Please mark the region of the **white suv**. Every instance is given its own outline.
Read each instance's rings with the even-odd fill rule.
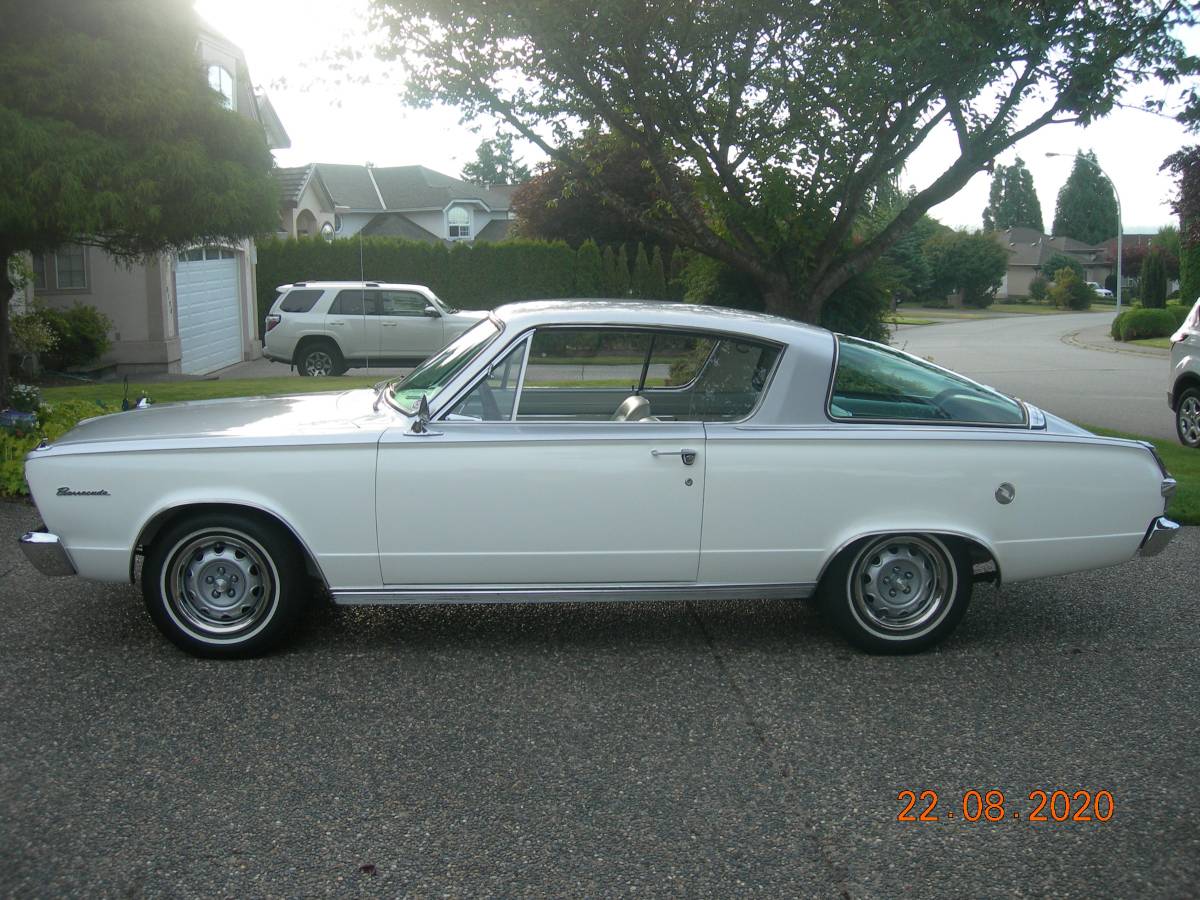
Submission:
[[[295,366],[303,376],[340,375],[351,367],[417,365],[487,315],[487,311],[460,311],[447,306],[426,286],[369,282],[300,282],[278,287],[279,293],[265,320],[264,354],[267,358]]]
[[[1175,414],[1177,433],[1181,443],[1192,448],[1200,448],[1200,301],[1198,299],[1181,326],[1171,337],[1171,366],[1168,401]]]

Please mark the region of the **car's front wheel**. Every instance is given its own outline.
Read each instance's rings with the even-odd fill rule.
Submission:
[[[204,657],[242,657],[258,655],[278,646],[300,620],[312,597],[302,553],[293,537],[282,527],[258,516],[234,512],[213,512],[186,517],[161,533],[146,552],[142,574],[143,597],[150,617],[162,633],[183,650]]]
[[[297,368],[301,376],[322,377],[340,375],[344,373],[346,369],[341,353],[335,345],[328,341],[310,342],[304,346],[298,355]]]
[[[958,542],[926,534],[892,534],[865,539],[844,550],[831,564],[821,583],[821,604],[826,615],[851,644],[872,653],[913,653],[929,648],[948,636],[957,626],[966,611],[972,591],[972,565],[966,549]]]
[[[1176,405],[1176,425],[1178,438],[1183,445],[1194,449],[1200,447],[1200,388],[1190,387],[1182,392]]]

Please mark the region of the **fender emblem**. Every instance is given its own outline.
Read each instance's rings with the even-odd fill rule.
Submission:
[[[107,490],[74,490],[66,486],[57,488],[57,496],[111,496]]]

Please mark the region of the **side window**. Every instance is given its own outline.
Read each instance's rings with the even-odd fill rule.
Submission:
[[[650,346],[651,334],[645,331],[610,328],[542,328],[533,335],[517,416],[521,420],[610,421],[624,399],[638,390]]]
[[[756,406],[779,355],[779,348],[722,336],[695,336],[679,336],[656,343],[649,371],[661,377],[661,392],[654,389],[660,386],[648,377],[646,395],[659,410],[672,413],[674,418],[698,421],[735,421],[747,417]]]
[[[1025,409],[1014,400],[992,389],[889,348],[852,338],[838,336],[838,359],[829,406],[830,418],[846,420],[903,420],[953,424],[1025,425]]]
[[[340,291],[329,311],[330,315],[346,315],[357,316],[377,314],[375,307],[377,291],[365,291],[361,289],[349,289]]]
[[[379,314],[385,316],[406,316],[415,317],[424,316],[424,310],[426,306],[431,305],[424,296],[412,292],[392,291],[380,291],[379,296]]]
[[[520,381],[521,370],[525,357],[525,352],[529,342],[525,340],[520,342],[495,364],[487,376],[477,384],[465,398],[451,409],[449,418],[485,421],[510,421]]]
[[[286,294],[280,306],[281,312],[298,313],[306,313],[310,311],[324,292],[320,290],[292,290]]]

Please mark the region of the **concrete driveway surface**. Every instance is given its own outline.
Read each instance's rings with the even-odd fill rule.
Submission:
[[[959,633],[938,651],[907,658],[872,658],[847,649],[806,603],[761,602],[321,610],[293,648],[264,659],[233,663],[197,661],[179,653],[154,633],[133,587],[41,578],[20,558],[13,538],[37,519],[28,505],[0,504],[0,797],[0,894],[8,896],[597,896],[622,895],[859,897],[932,896],[1184,897],[1200,887],[1200,755],[1200,611],[1195,583],[1200,529],[1188,529],[1162,556],[1088,574],[996,589],[981,587]],[[1109,790],[1117,803],[1111,822],[1030,823],[1029,792]],[[1003,790],[1006,818],[996,823],[962,821],[964,794]],[[903,790],[939,792],[938,823],[898,823]]]
[[[1166,402],[1169,362],[1166,354],[1138,352],[1105,352],[1063,339],[1077,332],[1091,335],[1109,326],[1114,312],[1053,315],[1032,315],[965,321],[929,326],[900,326],[892,339],[893,345],[1026,400],[1077,423],[1101,426],[1156,437],[1175,439],[1174,417]]]

